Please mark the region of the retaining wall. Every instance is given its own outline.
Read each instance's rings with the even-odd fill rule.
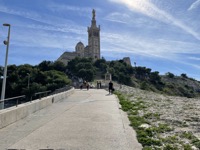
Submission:
[[[74,88],[73,88],[69,90],[68,91],[56,94],[39,99],[33,101],[18,105],[16,108],[16,106],[12,107],[2,110],[0,110],[0,129],[17,121],[24,118],[33,113],[46,107],[51,105],[56,102],[66,98],[70,95],[74,93]]]

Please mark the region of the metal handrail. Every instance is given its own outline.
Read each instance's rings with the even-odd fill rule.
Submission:
[[[16,102],[17,100],[16,107],[18,106],[18,99],[21,98],[25,98],[27,96],[25,95],[21,95],[23,96],[18,96],[14,97],[1,100],[0,99],[0,103],[5,101],[14,100],[12,99],[17,99]]]
[[[35,96],[40,94],[47,93],[51,92],[51,90],[48,91],[40,92],[34,94]]]
[[[0,101],[1,102],[10,100],[19,98],[23,98],[27,96],[23,95],[21,96],[20,96],[9,98],[1,100]]]
[[[51,92],[51,90],[48,91],[40,92],[34,94],[34,96],[40,95],[39,98],[40,100],[41,98],[41,94],[45,93],[46,94]]]

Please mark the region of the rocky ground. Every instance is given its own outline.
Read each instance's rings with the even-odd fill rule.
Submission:
[[[146,109],[139,112],[140,115],[147,114],[147,113],[152,114],[159,114],[159,119],[154,118],[154,116],[151,117],[151,125],[149,126],[155,125],[161,123],[165,123],[169,125],[173,130],[172,132],[162,133],[164,134],[158,136],[166,137],[171,136],[177,136],[183,143],[188,144],[190,145],[192,149],[199,149],[193,145],[190,137],[182,136],[185,133],[189,133],[200,139],[200,98],[192,98],[178,97],[163,95],[152,92],[142,90],[122,85],[122,86],[115,84],[115,89],[129,96],[129,100],[134,102],[140,99],[146,103],[144,104],[148,107]]]

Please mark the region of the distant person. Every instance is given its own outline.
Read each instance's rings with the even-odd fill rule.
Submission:
[[[109,83],[109,94],[112,94],[114,90],[112,89],[114,89],[113,86],[113,84],[111,80]]]
[[[87,83],[85,80],[84,83],[85,88]]]
[[[86,87],[88,91],[89,89],[89,84],[90,83],[86,82]]]
[[[80,87],[81,91],[83,87],[83,84],[81,84]]]
[[[99,89],[99,81],[97,81],[97,89]]]

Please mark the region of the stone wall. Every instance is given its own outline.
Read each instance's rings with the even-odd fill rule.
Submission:
[[[51,105],[56,102],[66,98],[72,94],[74,93],[74,88],[73,88],[68,91],[60,93],[39,99],[33,101],[18,105],[18,107],[14,106],[14,107],[7,108],[9,109],[0,110],[0,129],[9,125],[17,121],[26,117],[31,114],[36,112],[46,107]]]

